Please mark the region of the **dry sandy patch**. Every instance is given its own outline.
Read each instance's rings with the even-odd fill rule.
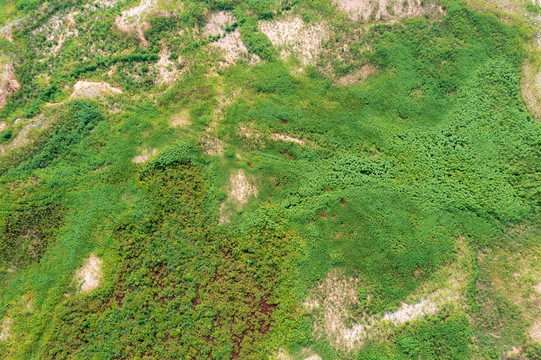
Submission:
[[[272,20],[263,20],[259,22],[259,28],[269,39],[273,45],[279,49],[282,58],[286,58],[291,54],[298,56],[299,60],[305,65],[314,64],[322,49],[321,43],[328,38],[328,27],[324,24],[305,24],[300,17],[288,17],[288,18]]]
[[[112,87],[109,83],[103,82],[98,82],[78,81],[74,86],[74,90],[69,99],[80,98],[100,98],[105,96],[117,94],[121,94],[122,90],[118,88]]]
[[[20,87],[18,81],[16,80],[13,66],[5,59],[0,59],[0,110],[4,107],[7,101],[8,96],[17,91]]]
[[[139,155],[135,156],[132,160],[133,163],[138,164],[144,163],[150,159],[150,158],[158,153],[158,149],[155,148],[150,151],[146,149],[143,149],[141,155]]]
[[[384,21],[398,19],[417,17],[427,14],[432,14],[445,13],[442,9],[432,4],[422,5],[421,0],[407,0],[403,1],[395,0],[334,0],[334,2],[340,10],[346,13],[353,21]]]
[[[324,337],[329,340],[332,346],[345,352],[357,351],[366,340],[387,337],[395,326],[432,314],[437,314],[444,306],[465,306],[463,296],[467,282],[467,275],[470,269],[462,268],[471,262],[466,261],[471,255],[463,240],[459,239],[458,244],[459,252],[457,261],[448,267],[439,270],[440,279],[445,279],[445,283],[428,283],[410,296],[394,312],[386,312],[369,316],[361,309],[364,316],[354,315],[351,310],[362,305],[358,297],[357,292],[362,282],[360,278],[345,275],[343,271],[335,269],[328,274],[327,278],[311,291],[303,305],[306,311],[312,315],[314,320],[314,336],[319,337]],[[366,301],[370,300],[369,293]],[[541,333],[541,321],[539,328]]]
[[[182,127],[186,126],[190,124],[190,117],[188,109],[184,109],[170,117],[170,122],[171,126],[176,127]]]
[[[361,83],[369,77],[374,75],[378,72],[378,68],[372,65],[368,64],[363,66],[355,71],[347,75],[342,77],[337,80],[337,84],[341,86],[349,86]]]
[[[228,192],[228,196],[225,202],[220,205],[220,216],[219,223],[227,223],[233,209],[240,210],[247,204],[250,197],[257,197],[258,191],[254,184],[254,178],[246,176],[244,170],[240,169],[238,171],[232,172],[229,179]]]
[[[0,156],[4,155],[10,150],[14,149],[30,144],[35,141],[34,130],[44,129],[50,126],[50,122],[41,114],[34,118],[30,119],[20,130],[12,141],[4,144],[0,144]],[[15,122],[15,124],[23,120],[18,119]]]
[[[234,16],[229,12],[223,11],[212,14],[209,20],[203,29],[203,37],[216,36],[221,36],[221,38],[209,44],[223,53],[225,61],[225,66],[231,65],[237,60],[242,57],[247,57],[248,51],[241,39],[240,32],[236,29],[228,33],[225,31],[226,27],[230,26],[236,21]]]
[[[174,83],[178,76],[178,72],[175,65],[173,61],[169,60],[171,54],[169,50],[163,48],[159,54],[160,57],[155,66],[158,71],[158,84],[170,84]]]
[[[12,324],[13,322],[11,318],[8,317],[4,318],[4,319],[0,328],[0,341],[6,340],[10,338],[11,336],[11,330]]]
[[[91,254],[78,271],[75,274],[73,282],[78,289],[77,291],[82,293],[86,293],[90,292],[98,287],[100,283],[102,276],[102,260],[95,255],[96,254]]]

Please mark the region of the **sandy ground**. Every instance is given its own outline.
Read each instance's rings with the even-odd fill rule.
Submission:
[[[330,272],[325,280],[312,290],[303,305],[306,311],[314,316],[314,335],[318,337],[325,336],[335,348],[346,352],[357,351],[365,341],[388,336],[393,327],[429,315],[438,313],[444,306],[463,306],[463,299],[464,287],[467,282],[467,269],[461,268],[467,262],[463,260],[468,256],[469,252],[464,242],[459,240],[459,256],[457,261],[446,268],[440,270],[443,279],[448,279],[444,286],[428,283],[413,294],[393,312],[386,312],[369,316],[365,314],[360,317],[353,315],[350,309],[360,306],[360,301],[356,293],[362,280],[355,277],[347,277],[342,270],[334,270]]]
[[[353,21],[383,21],[423,16],[426,14],[434,14],[443,13],[442,9],[432,4],[422,5],[420,0],[407,0],[403,1],[391,0],[333,0],[337,7],[348,15]]]
[[[321,23],[317,24],[305,24],[300,17],[285,17],[287,18],[259,22],[259,28],[269,39],[273,45],[279,49],[282,58],[286,58],[292,54],[297,56],[304,65],[315,64],[317,58],[321,51],[321,43],[327,39],[329,33],[327,25]]]
[[[159,54],[160,57],[158,61],[155,66],[158,71],[158,78],[157,82],[160,84],[170,84],[174,83],[177,78],[179,73],[173,61],[169,60],[171,54],[169,50],[163,48]]]
[[[79,270],[75,273],[74,280],[73,281],[79,292],[86,293],[90,292],[98,287],[100,283],[102,276],[102,260],[95,255],[96,254],[91,254]]]
[[[74,90],[69,99],[78,98],[100,98],[109,95],[117,94],[121,94],[122,90],[118,88],[112,87],[109,83],[103,82],[78,81],[74,86]]]
[[[0,62],[0,110],[5,106],[8,97],[19,89],[19,84],[15,77],[14,68],[8,61],[5,60]]]
[[[212,14],[209,20],[203,29],[203,36],[206,38],[210,36],[222,36],[219,40],[212,42],[210,45],[223,53],[224,61],[223,66],[228,66],[234,64],[239,59],[248,55],[248,51],[241,39],[240,33],[237,28],[233,32],[226,33],[225,30],[226,27],[233,24],[236,20],[231,12],[223,11]]]
[[[258,191],[254,184],[254,178],[246,176],[244,170],[240,169],[239,170],[232,172],[230,176],[228,188],[228,196],[225,202],[220,205],[220,216],[219,223],[227,223],[231,214],[232,208],[239,210],[243,208],[247,204],[250,197],[252,196],[257,197]]]
[[[148,149],[143,149],[141,155],[139,155],[135,156],[132,160],[133,163],[138,164],[144,163],[150,159],[152,157],[158,153],[158,149],[154,149],[156,148],[153,149],[149,151]]]
[[[31,143],[34,141],[34,136],[32,136],[33,130],[39,129],[43,129],[50,126],[50,122],[41,114],[31,119],[25,124],[12,141],[4,144],[0,144],[0,156],[5,155],[9,151]],[[15,124],[22,120],[19,119],[15,121]]]
[[[11,336],[12,319],[8,317],[4,318],[4,319],[0,328],[0,341],[6,340],[10,338]]]
[[[183,109],[177,113],[172,116],[171,115],[170,122],[171,126],[176,127],[181,127],[189,125],[191,122],[189,113],[187,109]]]
[[[372,65],[368,64],[363,66],[359,69],[350,74],[349,74],[338,79],[337,84],[341,86],[349,86],[361,83],[369,77],[374,75],[378,72],[378,68]]]

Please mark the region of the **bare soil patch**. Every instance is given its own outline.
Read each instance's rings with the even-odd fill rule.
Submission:
[[[176,68],[175,63],[169,59],[171,52],[167,49],[163,48],[159,54],[160,57],[158,61],[155,65],[158,71],[158,83],[173,84],[177,78],[179,72]]]
[[[361,83],[369,77],[375,75],[379,70],[378,68],[372,65],[368,64],[363,66],[355,71],[347,75],[342,77],[337,80],[337,84],[341,86],[349,86]]]
[[[279,49],[282,58],[286,58],[292,54],[296,55],[304,65],[314,64],[321,51],[321,43],[328,38],[329,31],[327,25],[322,23],[314,24],[305,24],[303,20],[299,17],[289,17],[282,19],[259,21],[259,29],[267,36],[273,45]]]
[[[407,0],[403,1],[395,0],[334,0],[334,2],[340,10],[346,13],[353,21],[385,21],[423,16],[428,14],[433,15],[444,13],[443,9],[432,4],[424,4],[419,0]]]
[[[30,119],[21,129],[16,135],[15,137],[10,143],[0,144],[0,156],[5,155],[8,151],[30,144],[35,141],[35,137],[31,135],[33,135],[34,130],[44,129],[50,126],[50,122],[41,114],[34,118]],[[22,120],[19,119],[14,122],[17,124]]]
[[[76,24],[74,18],[77,12],[70,12],[66,16],[58,15],[53,16],[50,20],[39,28],[33,31],[34,35],[42,34],[46,37],[46,41],[56,43],[52,47],[44,49],[40,51],[43,55],[54,55],[60,50],[63,44],[69,37],[78,35],[78,30],[75,26]]]
[[[209,20],[203,29],[203,35],[205,38],[211,36],[222,36],[219,40],[212,42],[210,45],[223,53],[225,61],[223,65],[228,66],[234,64],[236,60],[240,59],[242,57],[246,57],[248,53],[247,49],[241,39],[240,32],[236,29],[228,33],[224,30],[229,26],[233,24],[236,20],[234,16],[229,11],[221,11],[212,14]]]
[[[133,163],[138,164],[144,163],[150,159],[150,158],[158,153],[158,149],[155,148],[151,150],[145,149],[143,149],[141,155],[139,155],[135,156],[132,160]]]
[[[8,126],[8,124],[4,122],[0,122],[0,132],[4,131]]]
[[[191,123],[189,111],[186,109],[184,109],[170,117],[170,124],[174,127],[181,127],[189,125]]]
[[[209,20],[205,26],[203,30],[203,36],[216,36],[225,34],[226,27],[231,25],[235,22],[235,18],[230,12],[224,11],[220,11],[212,14]]]
[[[298,138],[292,137],[288,135],[276,133],[274,133],[270,135],[270,138],[276,141],[281,141],[292,142],[302,146],[303,145],[305,144],[305,141]]]
[[[91,254],[78,271],[75,274],[73,282],[76,287],[78,288],[78,292],[85,293],[90,292],[98,287],[100,283],[102,276],[102,260],[95,255],[96,254]]]
[[[446,283],[442,285],[433,283],[429,283],[414,293],[394,311],[368,316],[362,306],[357,294],[361,280],[355,277],[346,276],[344,272],[336,269],[330,272],[325,280],[309,293],[307,300],[303,304],[306,311],[312,314],[314,321],[314,336],[327,338],[334,347],[345,352],[357,351],[366,340],[385,337],[389,335],[393,327],[440,311],[444,305],[455,306],[462,306],[468,269],[460,268],[469,262],[463,260],[470,254],[464,242],[459,240],[459,257],[456,262],[440,271],[441,278],[446,279]],[[358,309],[355,313],[351,309]]]
[[[15,77],[14,70],[13,66],[7,61],[1,62],[0,60],[0,110],[5,106],[8,97],[19,89],[19,84]]]
[[[74,90],[69,99],[78,98],[100,98],[108,95],[121,94],[122,90],[118,88],[112,87],[109,83],[103,82],[98,82],[78,81],[74,86]]]
[[[216,41],[211,43],[211,47],[212,46],[220,50],[224,55],[225,63],[225,67],[233,64],[239,59],[248,55],[248,51],[241,39],[240,33],[238,29],[236,29],[233,31],[228,33],[228,34]]]
[[[148,18],[153,15],[159,14],[163,16],[170,16],[167,12],[158,8],[158,0],[141,0],[141,2],[135,7],[122,11],[121,15],[117,17],[115,23],[120,30],[127,32],[136,31],[139,37],[144,46],[148,46],[148,43],[144,36],[143,31],[147,29],[150,25],[147,21]]]
[[[220,205],[220,216],[219,223],[224,223],[229,222],[229,218],[233,209],[240,210],[247,204],[250,197],[252,196],[257,197],[258,191],[254,184],[254,178],[246,176],[244,170],[240,169],[231,173],[228,188],[228,196],[225,202]]]
[[[521,91],[523,99],[531,114],[539,121],[541,121],[541,71],[536,72],[534,66],[529,62],[531,61],[526,60],[523,65],[523,71],[521,81]]]
[[[4,318],[4,319],[0,328],[0,341],[6,340],[10,338],[11,336],[11,330],[12,324],[13,322],[11,318],[8,317]]]

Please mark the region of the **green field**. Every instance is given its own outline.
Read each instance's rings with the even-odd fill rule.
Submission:
[[[533,287],[541,281],[540,252],[541,126],[523,99],[521,87],[524,60],[539,68],[539,52],[533,47],[535,6],[523,4],[525,13],[507,17],[490,6],[485,12],[455,0],[422,3],[430,12],[397,21],[353,20],[328,0],[306,1],[241,0],[158,2],[139,30],[122,31],[116,26],[123,11],[132,9],[138,2],[64,2],[16,1],[0,2],[0,24],[13,24],[12,42],[0,37],[0,64],[11,64],[20,88],[8,97],[0,118],[0,224],[0,359],[462,359],[541,358],[541,347],[530,330],[541,320],[541,295]],[[289,57],[262,31],[265,21],[277,27],[293,18],[321,36],[316,58],[305,59],[310,44],[286,47]],[[236,35],[245,46],[243,56],[228,64],[216,48]],[[203,30],[220,10],[235,19],[220,35],[208,35]],[[90,279],[77,276],[89,257],[98,258],[99,285],[86,292]],[[75,96],[82,81],[109,83],[113,88],[88,87]],[[400,319],[407,304],[421,313]]]

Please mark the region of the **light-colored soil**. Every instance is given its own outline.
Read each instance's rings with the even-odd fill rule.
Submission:
[[[442,9],[432,4],[422,5],[420,0],[408,0],[404,1],[396,0],[334,0],[334,2],[340,10],[346,13],[353,21],[385,21],[397,19],[409,18],[422,16],[428,14],[438,14],[443,13]]]
[[[530,329],[529,333],[532,339],[538,342],[541,342],[541,319],[537,319],[539,320],[536,320],[530,328]]]
[[[8,124],[4,122],[0,122],[0,132],[4,131],[8,126]]]
[[[378,72],[378,68],[372,65],[368,64],[363,66],[359,69],[347,75],[342,77],[337,80],[337,84],[341,86],[349,86],[361,83],[369,77],[374,75]]]
[[[0,59],[0,109],[2,109],[5,105],[9,96],[10,95],[18,90],[20,86],[17,80],[16,80],[13,66],[5,59]]]
[[[163,48],[159,54],[160,57],[158,61],[155,65],[158,71],[158,83],[170,84],[174,83],[178,76],[178,71],[173,61],[169,60],[171,54],[169,50]]]
[[[39,115],[31,119],[25,124],[12,141],[4,144],[0,144],[0,156],[7,154],[11,150],[30,144],[35,141],[35,137],[32,135],[34,130],[42,129],[41,130],[48,128],[50,126],[50,122],[43,115]],[[15,125],[22,120],[19,119],[15,121]]]
[[[47,41],[57,42],[56,44],[49,48],[42,50],[42,55],[54,55],[61,49],[64,42],[71,36],[77,36],[78,32],[74,18],[77,12],[71,12],[65,16],[57,15],[53,16],[50,20],[39,28],[33,31],[33,35],[41,34],[45,36]]]
[[[74,90],[69,99],[78,98],[100,98],[105,96],[117,94],[121,94],[122,90],[118,88],[112,87],[109,83],[103,82],[98,82],[78,81],[74,86]]]
[[[270,135],[270,138],[276,141],[281,141],[292,142],[302,146],[303,145],[305,144],[305,141],[288,135],[276,133],[274,133]]]
[[[240,33],[238,29],[236,29],[225,36],[216,41],[211,43],[211,47],[212,46],[222,51],[225,60],[224,65],[226,66],[234,64],[237,60],[248,55],[248,51],[241,39]]]
[[[174,127],[182,127],[186,126],[190,124],[190,117],[189,113],[187,109],[184,109],[170,117],[170,124]]]
[[[300,17],[289,17],[282,19],[259,21],[259,29],[267,36],[273,45],[279,49],[282,58],[286,58],[291,54],[296,55],[304,65],[314,64],[322,49],[320,44],[327,39],[329,31],[327,25],[321,23],[317,24],[305,24]]]
[[[8,340],[11,336],[11,330],[12,324],[13,322],[11,318],[8,317],[4,318],[4,319],[0,328],[0,341]]]
[[[155,148],[150,151],[147,149],[143,149],[141,155],[135,156],[132,160],[133,163],[138,164],[144,163],[150,159],[150,158],[158,153],[158,149],[155,149]]]
[[[215,156],[223,156],[224,152],[224,146],[225,148],[224,142],[220,139],[216,137],[211,133],[207,133],[209,134],[205,134],[202,143],[202,145],[205,151],[208,155]]]
[[[205,26],[203,30],[203,34],[205,37],[210,36],[214,36],[221,35],[225,34],[225,27],[232,25],[235,21],[235,19],[231,12],[221,11],[212,14],[209,20]]]
[[[225,202],[221,204],[220,211],[220,215],[219,224],[229,222],[229,218],[233,209],[240,210],[247,204],[251,196],[257,197],[258,191],[254,184],[254,177],[247,177],[244,170],[240,169],[231,173],[228,186],[228,196]]]
[[[75,273],[73,284],[78,290],[78,292],[85,293],[90,292],[98,287],[100,283],[102,276],[102,260],[95,255],[96,254],[91,254],[79,270]]]
[[[366,315],[357,317],[350,310],[362,305],[356,293],[362,280],[355,277],[347,277],[342,270],[334,270],[330,272],[325,280],[312,290],[304,304],[304,309],[314,317],[314,336],[327,338],[334,347],[345,352],[357,351],[366,340],[387,337],[395,326],[432,314],[439,312],[443,306],[464,306],[463,294],[469,270],[463,267],[468,265],[467,257],[471,256],[462,238],[458,242],[459,254],[457,261],[446,268],[440,270],[439,279],[445,279],[445,284],[435,283],[428,283],[409,297],[396,311],[383,313],[370,316]],[[351,326],[346,325],[347,319],[350,323],[352,318],[356,320]]]
[[[144,30],[148,29],[150,25],[147,20],[154,15],[168,16],[171,14],[166,11],[159,8],[158,0],[141,0],[139,5],[123,11],[120,16],[118,16],[115,22],[118,28],[123,31],[128,32],[135,31],[144,46],[148,46],[148,43],[144,36]]]
[[[248,202],[248,198],[252,195],[256,197],[258,192],[256,187],[253,184],[253,179],[250,179],[251,181],[246,177],[244,170],[240,169],[236,172],[231,174],[230,181],[230,190],[228,195],[228,199],[236,203],[240,207],[244,206]]]
[[[127,31],[135,31],[140,28],[143,28],[147,26],[146,20],[149,15],[156,11],[156,7],[158,2],[157,0],[141,0],[139,5],[126,10],[122,11],[120,16],[116,20],[116,24],[120,30]]]
[[[210,45],[222,52],[225,60],[222,66],[228,66],[234,64],[239,59],[243,57],[247,57],[248,51],[241,39],[240,33],[237,28],[233,32],[226,33],[225,28],[235,22],[235,17],[229,12],[223,11],[212,14],[209,20],[203,29],[203,36],[206,38],[210,36],[216,36],[221,35],[222,37],[218,40],[211,43]]]

